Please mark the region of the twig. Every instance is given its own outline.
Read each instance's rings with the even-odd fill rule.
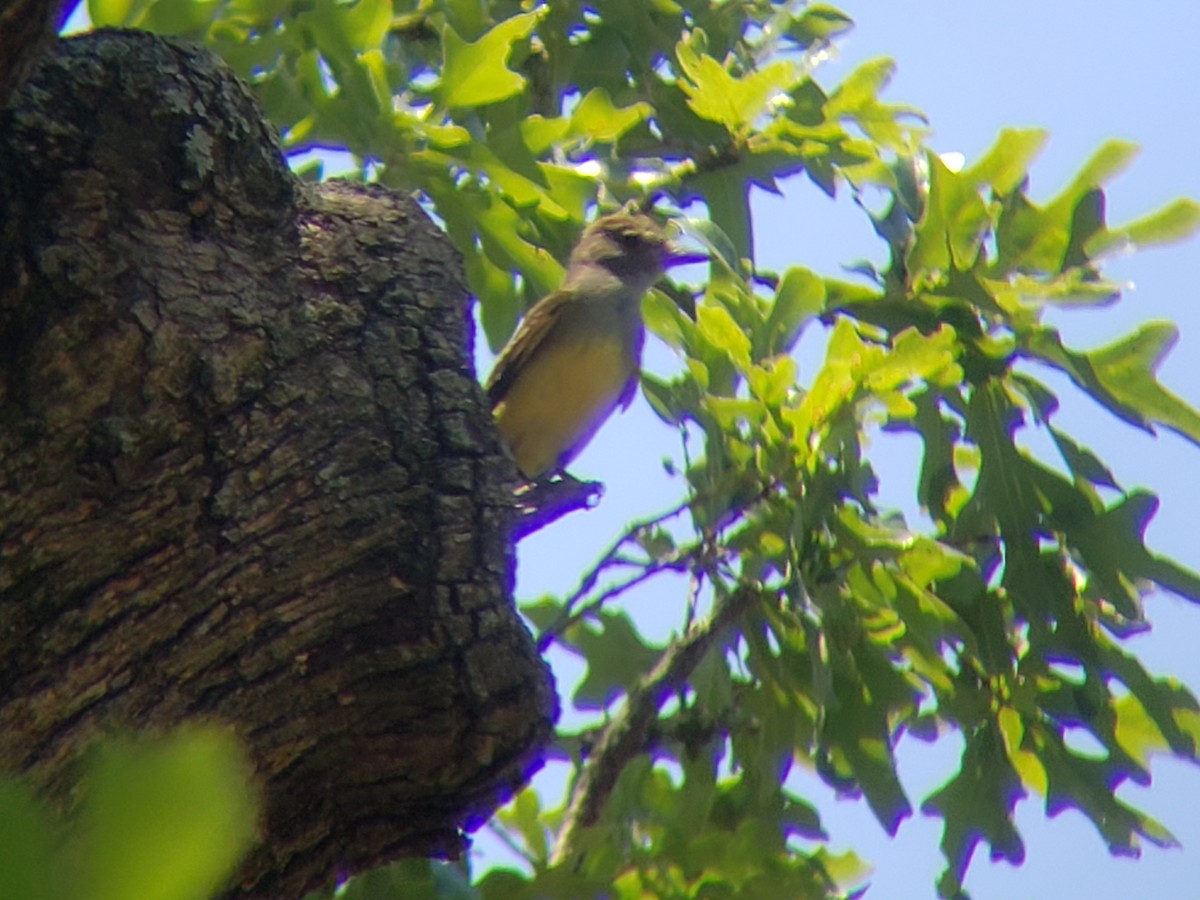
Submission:
[[[664,571],[677,571],[687,568],[698,547],[693,545],[685,551],[678,552],[667,559],[653,562],[645,566],[641,571],[622,582],[609,587],[587,603],[572,611],[566,606],[557,618],[541,632],[537,641],[538,653],[545,653],[551,642],[580,620],[596,610],[610,599]]]
[[[568,609],[594,587],[602,571],[608,566],[621,560],[617,555],[623,545],[633,539],[644,530],[672,519],[688,509],[693,498],[688,498],[659,514],[633,523],[613,542],[589,572],[584,575],[575,591],[566,602],[564,606]]]
[[[568,628],[615,596],[663,571],[681,571],[699,557],[706,557],[709,551],[716,546],[718,533],[729,523],[721,520],[706,529],[701,540],[678,549],[670,557],[645,564],[632,561],[620,555],[621,549],[641,532],[677,516],[692,506],[698,499],[693,496],[662,513],[632,524],[613,542],[592,568],[584,575],[576,589],[565,601],[559,615],[539,635],[537,643],[539,651],[544,653],[552,641]],[[603,571],[617,565],[645,565],[644,570],[620,584],[609,588],[576,611],[575,606],[595,587]],[[730,511],[723,518],[731,521],[745,514],[751,507],[767,497],[777,482],[771,482],[765,486],[753,500]],[[690,602],[694,604],[700,585],[697,581],[691,587]],[[688,621],[690,625],[692,613],[689,609]]]
[[[522,859],[531,866],[535,865],[537,861],[512,835],[508,833],[507,829],[499,827],[490,820],[486,826],[499,840],[507,846],[509,850]]]
[[[705,573],[704,569],[699,571],[694,571],[689,581],[687,602],[686,619],[685,618],[686,627],[690,628],[694,622],[699,598],[699,594],[703,584]]]
[[[661,704],[668,695],[681,687],[705,655],[763,594],[756,586],[741,585],[731,593],[719,598],[708,620],[695,625],[683,636],[670,644],[655,667],[628,696],[625,705],[604,730],[573,787],[563,823],[550,858],[551,865],[562,864],[573,854],[581,831],[595,823],[621,772],[634,756],[644,748],[647,733],[656,718]]]
[[[544,630],[539,638],[538,645],[542,652],[548,644],[547,635],[552,639],[579,618],[572,616],[574,608],[586,594],[592,590],[605,570],[616,565],[639,565],[619,555],[622,548],[644,530],[674,518],[689,508],[690,500],[685,500],[664,512],[631,524],[608,548],[594,565],[581,579],[575,590],[565,601],[558,617]],[[635,575],[635,580],[626,587],[645,579]],[[659,566],[658,570],[676,566]],[[607,599],[613,595],[610,591],[603,599]],[[589,610],[595,607],[594,603],[589,605]]]

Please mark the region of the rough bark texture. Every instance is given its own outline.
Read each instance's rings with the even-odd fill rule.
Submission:
[[[4,106],[10,95],[26,77],[33,61],[53,43],[56,30],[56,18],[64,4],[63,0],[0,0],[0,107]]]
[[[468,364],[466,301],[457,254],[413,202],[380,189],[342,185],[301,186],[283,166],[277,144],[244,87],[210,54],[143,34],[108,32],[62,43],[35,68],[0,123],[0,767],[30,773],[51,797],[65,798],[71,763],[100,734],[119,728],[162,727],[195,717],[225,721],[245,739],[266,788],[263,842],[239,875],[236,897],[293,897],[331,877],[400,856],[455,853],[469,827],[526,777],[556,715],[549,675],[512,607],[508,500],[513,469],[496,446],[487,410]]]

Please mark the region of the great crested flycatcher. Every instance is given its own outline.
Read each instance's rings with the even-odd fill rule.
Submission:
[[[563,285],[533,306],[499,356],[485,387],[500,435],[523,475],[532,480],[566,467],[618,406],[627,407],[635,394],[644,334],[640,305],[645,294],[662,275],[673,254],[663,228],[647,214],[625,211],[602,216],[590,225],[571,254]]]

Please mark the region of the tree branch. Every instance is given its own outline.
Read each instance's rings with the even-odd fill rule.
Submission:
[[[574,511],[594,507],[604,492],[603,484],[593,481],[583,481],[565,473],[553,479],[531,482],[518,487],[514,494],[514,504],[518,514],[512,528],[512,540],[516,542]]]
[[[631,759],[644,749],[646,736],[665,697],[681,687],[706,654],[763,594],[756,586],[741,585],[731,593],[719,598],[710,617],[692,628],[668,647],[656,666],[629,695],[623,708],[605,729],[573,788],[563,824],[551,855],[551,865],[563,864],[573,854],[581,831],[595,823],[620,774]]]

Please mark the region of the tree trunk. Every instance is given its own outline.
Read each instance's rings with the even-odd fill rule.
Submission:
[[[245,740],[265,787],[263,841],[244,867],[231,897],[293,897],[333,877],[401,856],[453,854],[465,844],[461,831],[482,819],[532,771],[557,713],[550,678],[511,602],[510,484],[515,472],[500,452],[470,364],[467,300],[455,251],[413,201],[372,186],[299,184],[246,89],[210,53],[139,33],[103,32],[61,43],[37,64],[0,119],[0,764],[31,775],[49,797],[67,801],[71,764],[100,734],[123,728],[160,728],[196,718],[226,722]]]

